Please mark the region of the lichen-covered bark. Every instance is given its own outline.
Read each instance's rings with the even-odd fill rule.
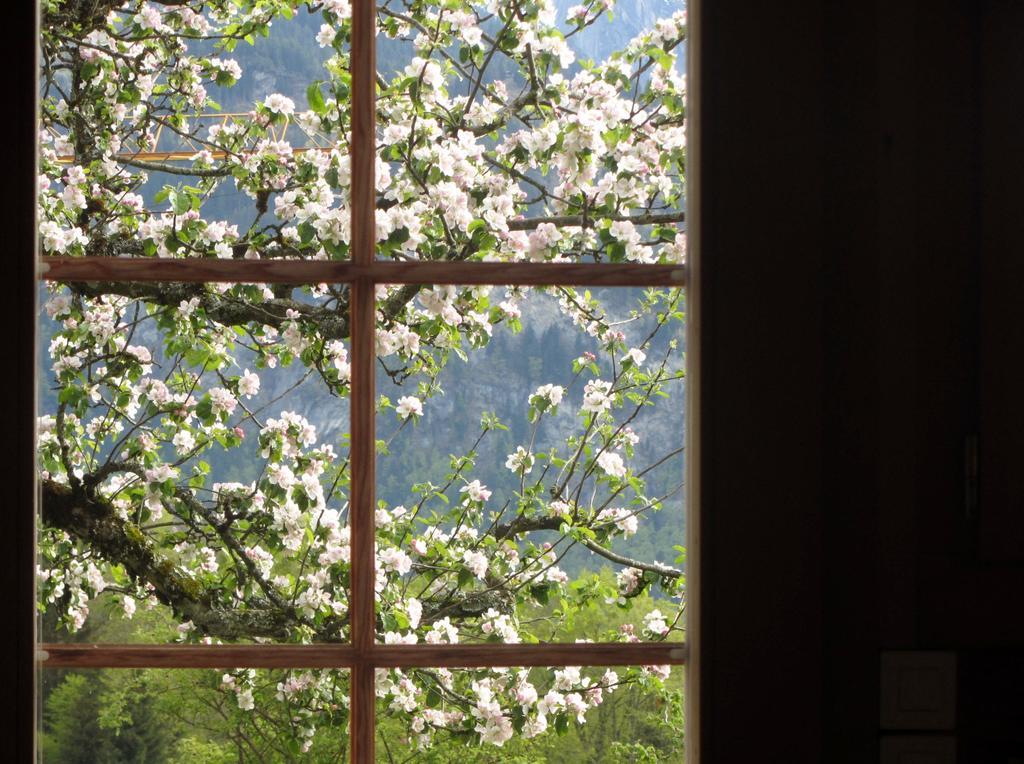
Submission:
[[[231,640],[260,637],[284,640],[289,638],[299,624],[296,615],[257,598],[250,598],[245,609],[225,608],[217,603],[215,594],[168,559],[160,555],[137,526],[120,518],[109,503],[81,489],[77,490],[45,479],[42,484],[42,521],[47,526],[61,530],[90,546],[98,556],[113,564],[121,565],[129,576],[138,583],[152,585],[156,597],[184,621],[190,620],[205,635]]]
[[[109,502],[97,496],[88,488],[74,488],[45,479],[42,483],[42,522],[47,527],[61,530],[88,546],[107,563],[121,566],[137,584],[150,584],[158,601],[171,608],[179,620],[190,621],[204,635],[232,641],[259,638],[294,641],[300,631],[315,642],[339,642],[348,617],[343,615],[312,628],[289,604],[276,604],[263,597],[249,597],[244,608],[227,607],[217,601],[219,593],[210,589],[160,553],[137,525],[120,518]],[[429,623],[444,617],[454,620],[476,619],[492,608],[502,613],[514,612],[515,597],[504,587],[494,586],[482,591],[470,591],[442,601],[425,603],[424,622]],[[86,487],[96,481],[85,479]]]

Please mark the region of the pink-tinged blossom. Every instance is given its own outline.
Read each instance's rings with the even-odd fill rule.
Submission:
[[[564,584],[568,582],[569,578],[568,574],[557,566],[550,566],[545,573],[545,579],[554,583]]]
[[[333,13],[341,19],[346,19],[351,18],[352,13],[350,0],[325,0],[324,7]]]
[[[587,704],[580,693],[574,692],[566,695],[565,699],[566,709],[567,713],[576,715],[576,719],[578,723],[585,723],[585,714],[588,709]]]
[[[459,640],[458,637],[458,630],[451,622],[449,617],[445,617],[432,624],[430,629],[425,636],[424,641],[429,644],[457,644]]]
[[[489,564],[487,556],[481,552],[470,550],[465,550],[462,556],[462,560],[467,568],[478,578],[482,580],[487,572]]]
[[[567,20],[578,23],[584,21],[587,15],[587,8],[582,5],[576,5],[569,8],[566,13]]]
[[[515,694],[516,702],[522,706],[524,711],[537,702],[539,695],[534,685],[527,681],[523,681],[516,686]]]
[[[61,193],[61,199],[65,206],[73,210],[80,210],[85,208],[86,204],[86,198],[84,193],[79,186],[66,186]]]
[[[249,398],[255,396],[260,391],[260,381],[259,376],[255,373],[251,372],[246,368],[239,379],[238,386],[239,392]]]
[[[194,297],[188,300],[182,300],[179,305],[178,310],[182,317],[189,318],[198,306],[200,301],[198,297]]]
[[[634,446],[639,442],[640,438],[638,434],[629,426],[625,426],[616,439],[618,447],[622,445]]]
[[[212,410],[214,414],[224,413],[231,415],[234,411],[237,405],[237,400],[233,394],[227,389],[219,387],[214,387],[209,390],[209,394],[212,402]]]
[[[522,315],[521,310],[517,304],[511,301],[504,301],[499,304],[499,307],[508,318],[517,319]]]
[[[605,523],[614,523],[618,529],[622,532],[625,538],[628,538],[637,532],[638,528],[638,519],[636,514],[624,508],[609,508],[599,512],[597,516],[597,521]]]
[[[217,243],[223,241],[228,234],[233,234],[237,237],[237,228],[234,226],[229,226],[226,222],[220,221],[210,221],[200,233],[201,237],[208,243]]]
[[[481,484],[479,480],[474,480],[461,488],[459,492],[467,494],[470,500],[481,502],[486,501],[491,496],[491,492],[485,485]]]
[[[638,348],[631,348],[626,354],[622,361],[630,360],[635,366],[641,366],[646,359],[646,354]]]
[[[415,644],[419,641],[417,635],[411,631],[405,634],[399,632],[389,631],[384,633],[384,644]]]
[[[188,453],[194,448],[196,443],[194,435],[189,430],[180,430],[172,437],[172,442],[175,447],[178,454],[183,455]]]
[[[645,629],[655,635],[664,635],[670,630],[664,616],[659,609],[655,609],[644,616],[643,620]]]
[[[490,719],[482,725],[477,725],[475,729],[480,734],[482,743],[488,743],[501,747],[508,740],[512,737],[514,733],[511,721],[508,717],[503,716]]]
[[[60,318],[69,313],[72,306],[72,299],[70,295],[66,294],[62,294],[54,297],[47,301],[45,308],[47,313],[50,318]]]
[[[281,335],[282,340],[288,350],[295,354],[300,354],[305,350],[307,343],[297,322],[293,321],[289,321],[285,327]]]
[[[677,233],[672,243],[665,244],[661,251],[665,259],[669,262],[678,263],[682,263],[686,261],[687,241],[685,233]]]
[[[556,516],[566,516],[570,514],[572,510],[572,505],[562,500],[553,500],[549,506],[549,514]]]
[[[264,101],[264,106],[270,111],[287,116],[293,114],[295,110],[294,101],[291,99],[279,93],[275,93],[266,97]]]
[[[514,473],[519,474],[526,474],[531,471],[534,463],[534,456],[527,451],[522,446],[518,446],[515,452],[508,455],[504,466]]]
[[[386,571],[392,571],[401,575],[404,575],[410,572],[412,564],[411,558],[404,552],[397,548],[387,548],[379,553],[379,557],[381,564]]]
[[[584,411],[598,414],[610,410],[612,401],[610,396],[611,386],[611,382],[595,379],[586,384],[584,390],[584,399],[581,408]]]
[[[267,479],[271,484],[276,485],[286,491],[290,490],[297,483],[297,480],[290,466],[274,463],[267,466]]]
[[[331,359],[333,364],[339,373],[339,378],[344,381],[348,381],[351,376],[351,366],[348,361],[347,350],[343,342],[339,340],[333,340],[325,345],[325,352]]]
[[[550,223],[541,223],[536,229],[529,234],[529,256],[531,260],[539,261],[551,258],[552,252],[552,248],[556,246],[561,236],[558,228]]]
[[[581,682],[581,676],[579,667],[566,667],[565,669],[555,671],[554,689],[564,692],[569,690]]]
[[[490,608],[483,614],[483,620],[481,624],[481,631],[486,635],[495,634],[505,643],[520,643],[520,638],[511,616],[498,612],[495,608]]]
[[[167,464],[161,464],[156,467],[145,470],[145,477],[148,483],[161,483],[172,478],[176,477],[178,473],[177,469]]]
[[[156,31],[161,31],[166,27],[163,22],[161,13],[156,9],[147,3],[140,9],[139,13],[135,15],[133,20],[144,29]]]
[[[407,419],[411,416],[423,416],[423,404],[416,396],[404,396],[400,398],[396,407],[396,412],[401,419]]]
[[[628,596],[634,593],[641,582],[643,577],[643,572],[639,569],[630,567],[619,571],[616,575],[616,579],[617,587],[621,595]]]
[[[140,364],[152,364],[152,355],[150,350],[144,346],[128,345],[125,349],[126,353],[134,357]]]
[[[618,454],[613,452],[605,451],[598,456],[597,461],[598,464],[607,475],[618,478],[624,477],[627,471],[622,457]]]
[[[423,608],[422,603],[416,598],[409,598],[405,604],[405,612],[409,619],[410,628],[414,629],[418,627],[421,620]]]
[[[538,713],[545,716],[559,712],[563,710],[565,706],[565,698],[563,694],[551,689],[537,704]]]
[[[541,714],[535,717],[527,719],[523,727],[522,734],[527,739],[532,738],[544,733],[548,727],[547,719],[545,715]]]
[[[328,24],[322,24],[316,38],[318,43],[321,48],[330,46],[333,42],[336,34],[336,30]]]
[[[565,390],[562,386],[549,384],[545,384],[538,387],[531,398],[540,398],[546,400],[551,406],[557,406],[561,401],[564,395]]]
[[[267,575],[272,568],[274,560],[273,555],[269,552],[256,545],[245,550],[245,554],[247,558],[254,562],[263,574]]]
[[[668,679],[671,674],[671,665],[652,665],[648,666],[641,666],[642,670],[651,674],[663,681]]]

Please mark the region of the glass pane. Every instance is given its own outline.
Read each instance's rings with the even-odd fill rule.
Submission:
[[[336,641],[347,639],[348,531],[348,288],[322,284],[311,288],[274,287],[258,284],[94,283],[46,287],[40,321],[38,451],[42,495],[38,555],[42,641],[131,642],[198,641]]]
[[[297,12],[291,3],[220,3],[214,11],[206,3],[140,4],[137,11],[115,11],[90,18],[54,9],[41,15],[40,253],[81,256],[345,259],[348,253],[349,17],[346,4],[326,3],[318,13]]]
[[[684,455],[684,296],[680,289],[445,288],[392,288],[380,293],[377,497],[378,589],[384,643],[636,641],[682,639],[685,578],[683,495]]]
[[[683,672],[681,667],[658,667],[490,669],[471,670],[421,669],[378,671],[378,762],[402,761],[498,763],[509,762],[578,762],[582,764],[625,764],[629,762],[682,762],[684,757],[683,720]]]
[[[379,7],[378,184],[377,232],[379,256],[393,259],[678,263],[685,255],[685,4],[680,0],[641,4],[590,1],[570,7],[568,3],[385,3]]]
[[[155,670],[106,669],[98,670],[69,670],[47,669],[40,672],[40,708],[38,738],[41,761],[65,764],[108,762],[147,764],[153,762],[219,764],[296,761],[348,762],[348,671],[339,670]]]

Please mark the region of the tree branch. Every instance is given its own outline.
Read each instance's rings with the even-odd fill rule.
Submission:
[[[182,176],[210,178],[230,176],[230,170],[226,168],[203,168],[185,167],[168,164],[136,159],[121,155],[114,157],[117,162],[147,171],[158,172]]]
[[[509,522],[495,527],[492,534],[495,539],[499,541],[508,538],[513,538],[523,533],[538,530],[558,530],[566,520],[559,516],[530,517],[518,516]]]
[[[583,226],[585,222],[591,222],[596,219],[604,219],[620,222],[630,222],[636,225],[644,225],[685,222],[685,211],[676,211],[668,213],[646,213],[634,215],[614,214],[573,215],[547,216],[508,220],[508,230],[531,230],[546,222],[559,227]]]
[[[137,526],[120,518],[110,503],[83,490],[74,490],[50,480],[43,480],[42,485],[42,520],[46,526],[61,530],[87,544],[106,562],[122,566],[135,583],[151,585],[158,600],[170,607],[179,618],[190,621],[204,634],[229,640],[259,638],[287,639],[299,624],[294,616],[260,598],[250,598],[245,609],[222,607],[215,602],[215,592],[182,571],[168,558],[161,556]],[[324,634],[319,637],[330,641],[331,636]]]
[[[231,326],[258,323],[280,328],[288,319],[288,310],[297,311],[300,322],[314,323],[324,339],[341,339],[349,337],[349,324],[346,304],[334,309],[321,307],[286,298],[274,298],[261,303],[253,303],[229,298],[207,291],[201,284],[183,283],[121,282],[77,282],[67,285],[74,293],[91,298],[112,294],[143,300],[163,306],[176,308],[183,301],[199,297],[201,307],[209,318],[221,324]]]
[[[589,549],[611,561],[619,564],[652,572],[665,577],[677,578],[683,575],[682,571],[657,562],[647,563],[624,556],[602,546],[591,540],[584,539],[581,543]]]

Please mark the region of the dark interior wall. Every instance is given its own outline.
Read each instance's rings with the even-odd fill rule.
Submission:
[[[701,497],[702,508],[701,715],[702,761],[817,761],[820,744],[821,660],[821,547],[823,360],[824,144],[824,17],[812,2],[749,3],[709,0],[702,2],[701,121],[701,320],[703,327],[699,366],[702,402]]]
[[[828,761],[861,762],[878,758],[879,651],[883,649],[941,649],[967,647],[947,626],[961,617],[949,603],[950,568],[964,562],[971,529],[964,516],[964,437],[975,431],[980,206],[978,64],[980,11],[972,3],[940,2],[880,2],[866,7],[834,9],[830,18],[828,194],[828,251],[826,352],[825,501],[824,735]]]
[[[1021,384],[1024,373],[1024,233],[1024,82],[1024,5],[1010,0],[992,0],[979,19],[978,90],[980,121],[978,131],[980,194],[979,246],[978,369],[975,415],[981,438],[980,504],[976,521],[969,529],[969,545],[950,559],[929,560],[926,614],[937,614],[943,599],[942,580],[955,582],[948,594],[956,602],[955,618],[932,618],[922,624],[926,634],[948,634],[960,644],[979,647],[1024,646],[1024,619],[1020,605],[1024,584],[1024,401]]]
[[[5,71],[4,84],[8,118],[2,124],[4,155],[0,186],[0,229],[3,233],[2,268],[4,295],[0,303],[0,326],[4,327],[3,360],[7,374],[3,384],[0,465],[3,475],[3,503],[0,509],[0,577],[5,595],[0,627],[0,683],[6,702],[0,718],[0,739],[4,740],[2,759],[14,762],[32,762],[34,647],[34,537],[31,502],[35,491],[35,456],[31,447],[35,413],[33,380],[35,324],[34,301],[36,282],[33,252],[35,192],[34,154],[36,65],[36,32],[34,16],[11,10],[10,19],[0,29]]]
[[[881,2],[866,8],[835,10],[831,16],[826,178],[828,255],[826,341],[824,640],[824,733],[826,761],[857,762],[877,759],[880,649],[954,650],[959,654],[961,687],[957,728],[960,762],[1005,762],[1024,753],[1024,710],[1008,686],[1023,681],[1024,615],[1019,603],[1024,586],[1024,401],[1020,384],[1024,351],[1022,236],[1024,232],[1024,3],[1003,0],[981,3],[936,0],[931,2]],[[980,438],[979,502],[971,509],[965,472],[965,442],[972,433]]]
[[[703,751],[707,761],[875,761],[879,755],[879,652],[887,649],[954,650],[961,660],[960,761],[1004,761],[1023,754],[1024,714],[1008,688],[1022,681],[1024,561],[1024,401],[1024,307],[1024,3],[1007,0],[880,0],[874,3],[793,2],[766,8],[736,0],[705,2],[703,199],[706,343],[701,361],[707,411],[702,490],[706,509]],[[980,503],[968,517],[964,458],[965,438],[980,435]]]
[[[1024,3],[1013,0],[882,0],[859,2],[704,0],[703,71],[703,338],[701,362],[705,434],[701,486],[704,503],[701,735],[705,762],[864,762],[878,759],[878,652],[885,648],[956,649],[979,670],[968,676],[967,718],[1000,719],[1005,706],[993,681],[1017,665],[1024,636],[1021,505],[1024,414],[1020,384],[1024,337],[1020,311],[1024,184]],[[17,700],[14,713],[1,715],[9,760],[30,761],[26,732],[31,730],[30,639],[30,528],[19,511],[33,491],[23,434],[31,424],[31,387],[24,384],[6,399],[8,500],[0,538],[16,617],[5,635],[18,649],[6,654],[2,683]],[[15,337],[10,364],[31,365],[31,151],[31,123],[15,119],[4,181],[3,229],[10,248],[5,274],[13,296],[0,302]],[[31,113],[33,36],[25,25],[5,25],[12,97],[22,115]],[[981,501],[975,519],[964,517],[963,437],[980,431],[983,458]]]

